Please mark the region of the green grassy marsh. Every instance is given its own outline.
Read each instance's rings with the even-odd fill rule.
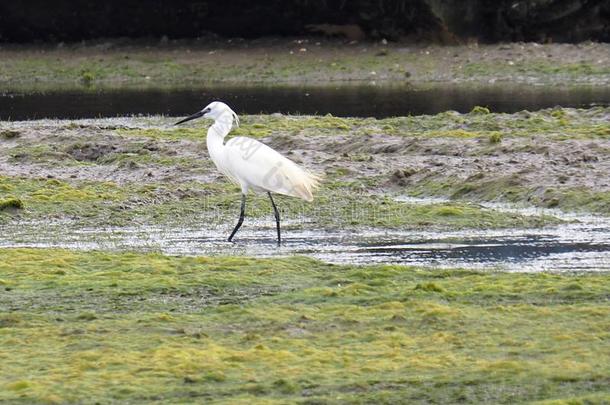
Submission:
[[[269,259],[183,257],[130,253],[74,252],[59,250],[1,249],[0,258],[0,400],[16,403],[59,403],[101,400],[136,403],[184,403],[198,401],[225,403],[317,403],[476,402],[507,403],[552,400],[574,403],[602,403],[609,400],[610,353],[607,343],[610,327],[609,282],[607,273],[573,275],[484,273],[465,270],[429,270],[396,266],[336,266],[305,258]]]
[[[427,46],[365,42],[358,44],[347,44],[337,40],[312,39],[298,40],[242,41],[176,42],[170,47],[156,43],[142,44],[112,43],[71,44],[58,48],[39,46],[30,47],[8,46],[0,50],[0,87],[13,90],[84,88],[161,87],[171,88],[208,85],[212,83],[238,84],[242,83],[273,84],[363,82],[417,84],[463,82],[489,84],[490,80],[509,83],[592,84],[609,84],[610,74],[607,44],[589,44],[586,49],[568,44],[539,44]]]
[[[409,138],[444,138],[489,140],[489,136],[498,133],[503,136],[514,137],[528,141],[537,136],[543,136],[547,139],[558,142],[573,139],[607,140],[610,136],[610,125],[607,120],[610,109],[602,106],[583,109],[563,108],[559,107],[535,111],[523,111],[511,114],[490,112],[488,108],[476,106],[470,113],[462,114],[452,111],[429,115],[394,117],[378,119],[372,118],[336,117],[329,114],[324,116],[276,115],[246,115],[240,118],[240,127],[233,128],[230,136],[247,136],[258,138],[301,135],[306,137],[323,135],[333,137],[348,135],[358,138],[379,134]],[[151,128],[117,129],[118,133],[127,136],[141,136],[156,139],[176,140],[183,139],[197,140],[205,137],[205,132],[200,126],[186,127],[175,128]]]
[[[72,220],[85,226],[143,224],[158,224],[177,225],[195,220],[210,223],[221,223],[233,220],[239,211],[239,189],[228,183],[188,183],[175,185],[162,183],[119,185],[111,182],[85,181],[70,182],[53,179],[29,179],[9,177],[0,177],[0,189],[10,197],[3,200],[0,210],[0,220],[9,221],[16,219],[35,221],[40,220]],[[356,227],[361,226],[423,228],[490,228],[520,226],[529,227],[558,223],[555,218],[548,216],[526,216],[485,209],[472,204],[458,202],[441,204],[411,205],[398,202],[389,197],[357,192],[350,183],[329,182],[319,193],[316,204],[308,204],[299,200],[281,196],[277,198],[285,219],[307,219],[319,227]],[[272,209],[265,195],[253,196],[248,201],[247,216],[257,218],[271,216]]]

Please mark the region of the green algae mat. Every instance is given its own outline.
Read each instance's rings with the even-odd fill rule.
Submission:
[[[395,266],[338,266],[300,257],[273,259],[173,257],[156,254],[85,252],[42,249],[0,249],[0,402],[13,403],[412,403],[512,403],[546,401],[553,403],[607,403],[610,399],[610,273],[584,273],[575,275],[487,273],[464,270],[432,270]]]

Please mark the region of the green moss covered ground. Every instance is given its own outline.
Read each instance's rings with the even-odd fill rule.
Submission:
[[[84,252],[28,249],[2,249],[0,257],[0,400],[10,403],[79,403],[83,402],[188,403],[198,401],[232,403],[414,403],[563,401],[567,403],[601,403],[609,401],[610,280],[608,273],[571,275],[483,273],[465,270],[429,270],[396,266],[335,266],[304,258],[273,259],[170,257],[156,254]]]
[[[210,223],[221,223],[233,220],[239,211],[240,193],[237,187],[230,184],[216,183],[209,184],[195,183],[174,185],[165,183],[118,185],[114,183],[94,181],[68,182],[53,179],[47,180],[0,177],[0,189],[11,196],[0,201],[0,219],[6,222],[14,220],[73,220],[84,226],[144,224],[167,224],[176,225],[204,220]],[[519,226],[528,227],[556,224],[558,220],[549,216],[528,216],[485,209],[473,204],[455,202],[414,205],[398,202],[391,198],[373,194],[353,192],[349,186],[328,184],[319,194],[315,204],[309,204],[293,198],[278,197],[285,219],[313,221],[316,227],[356,227],[360,226],[422,228],[498,228]],[[247,215],[255,218],[269,216],[272,209],[265,195],[253,196],[248,200]]]
[[[467,114],[449,112],[433,115],[379,119],[320,116],[251,115],[242,117],[242,125],[230,134],[257,138],[311,170],[325,176],[314,205],[289,198],[279,198],[284,218],[306,218],[322,226],[439,227],[467,228],[474,227],[536,226],[555,223],[548,217],[526,217],[483,209],[475,204],[483,201],[504,202],[610,215],[610,194],[605,179],[610,168],[606,158],[610,149],[610,109],[601,107],[586,109],[552,109],[511,114],[490,113],[486,108],[478,108]],[[239,208],[239,189],[220,176],[206,153],[204,121],[178,128],[170,125],[175,118],[151,117],[117,121],[113,119],[33,124],[22,130],[18,123],[7,125],[4,131],[13,135],[0,139],[0,197],[4,202],[0,214],[2,220],[74,219],[91,225],[106,224],[188,222],[195,217],[223,221],[234,217]],[[399,195],[441,196],[453,199],[450,203],[413,206],[393,201]],[[253,197],[248,206],[250,217],[268,216],[272,210],[264,197]]]

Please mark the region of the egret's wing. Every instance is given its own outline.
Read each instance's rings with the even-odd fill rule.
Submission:
[[[248,137],[234,137],[225,144],[225,160],[232,176],[241,179],[254,188],[296,197],[309,201],[313,200],[313,191],[319,184],[320,178],[301,168],[295,163],[261,142]]]

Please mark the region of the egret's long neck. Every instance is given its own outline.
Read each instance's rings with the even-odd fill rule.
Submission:
[[[230,112],[226,112],[218,117],[210,128],[208,132],[208,136],[213,133],[221,138],[221,141],[229,133],[232,127],[233,121],[233,116]]]
[[[213,159],[218,152],[222,149],[224,140],[226,136],[231,130],[233,122],[233,115],[228,112],[223,114],[217,118],[212,126],[208,130],[207,140],[207,144],[208,150]]]

